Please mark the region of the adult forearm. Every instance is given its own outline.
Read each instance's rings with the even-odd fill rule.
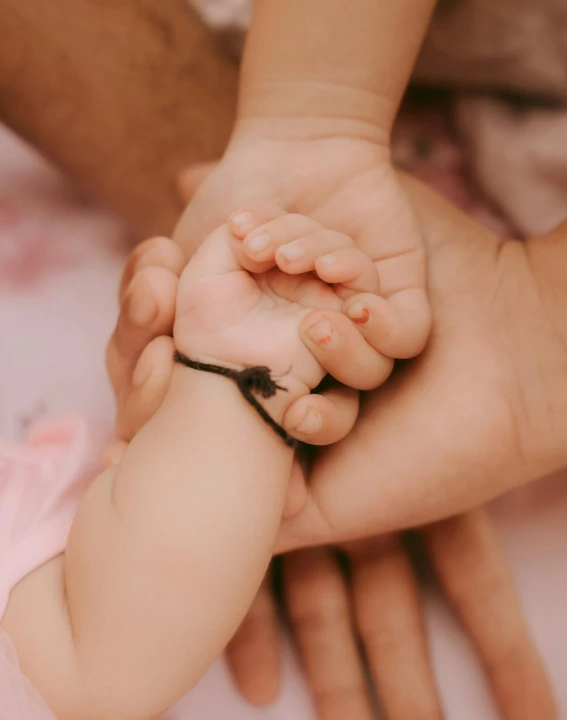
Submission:
[[[92,0],[59,0],[56,4],[39,0],[6,0],[0,4],[0,118],[62,168],[85,191],[121,212],[141,234],[170,233],[182,207],[176,186],[178,172],[191,163],[219,157],[232,128],[236,91],[236,67],[224,54],[210,34],[184,0],[124,0],[107,4]]]
[[[319,130],[324,133],[330,124],[321,124],[323,119],[341,120],[347,132],[369,134],[379,140],[387,140],[433,10],[436,0],[258,0],[247,44],[242,74],[239,116],[246,118],[287,118],[290,133],[293,129],[288,120],[295,118],[319,118]]]

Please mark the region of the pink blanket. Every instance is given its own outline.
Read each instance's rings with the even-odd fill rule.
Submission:
[[[104,367],[104,350],[116,313],[116,289],[127,247],[122,228],[114,219],[82,203],[65,181],[0,127],[0,436],[19,440],[30,421],[48,415],[78,413],[111,430],[113,402]],[[561,715],[567,717],[567,685],[564,680],[567,650],[563,637],[567,586],[567,484],[558,476],[501,500],[492,511],[516,576],[523,603],[534,636],[549,667],[561,707]],[[424,594],[433,657],[448,718],[463,720],[490,720],[497,716],[471,648],[447,608],[433,590],[427,589]],[[287,642],[282,694],[274,705],[264,710],[253,709],[238,697],[222,660],[215,665],[197,688],[167,715],[167,720],[315,720],[314,710],[295,658]],[[459,150],[445,137],[438,116],[402,125],[397,142],[398,157],[456,202],[497,229],[506,227],[470,191]],[[416,146],[422,155],[424,134],[434,136],[425,159],[416,162]]]

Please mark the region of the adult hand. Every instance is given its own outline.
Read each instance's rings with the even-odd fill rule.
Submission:
[[[310,475],[309,498],[304,510],[283,525],[279,550],[344,541],[424,524],[467,510],[526,482],[566,465],[567,399],[565,308],[567,304],[563,270],[567,251],[567,227],[524,243],[501,241],[416,182],[407,184],[427,240],[429,255],[429,290],[434,316],[433,334],[424,354],[409,363],[382,388],[365,396],[355,430],[342,442],[318,454]]]
[[[374,695],[369,688],[364,663],[359,650],[361,644],[379,704],[388,720],[438,720],[444,716],[429,657],[418,582],[401,535],[391,535],[353,543],[345,548],[348,567],[345,572],[332,548],[313,548],[293,552],[282,557],[284,605],[315,702],[320,720],[351,718],[366,720],[373,718]],[[545,672],[527,631],[510,574],[486,513],[476,511],[431,525],[420,534],[440,586],[476,650],[503,716],[512,720],[555,719],[556,710]],[[252,703],[262,705],[276,699],[280,678],[279,612],[270,585],[267,581],[227,650],[229,663],[239,689]]]

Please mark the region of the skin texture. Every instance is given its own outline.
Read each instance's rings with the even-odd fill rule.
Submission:
[[[176,190],[177,173],[188,164],[215,158],[222,153],[231,132],[236,100],[237,68],[184,0],[122,0],[110,3],[99,0],[63,0],[56,2],[6,0],[0,6],[0,119],[62,169],[86,195],[118,211],[141,238],[155,233],[170,233],[183,207]]]

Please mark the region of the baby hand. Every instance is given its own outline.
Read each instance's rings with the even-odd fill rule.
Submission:
[[[230,218],[230,226],[234,235],[242,240],[246,255],[261,267],[271,262],[290,275],[309,270],[315,259],[320,278],[332,284],[342,302],[339,313],[336,306],[321,306],[301,323],[300,332],[303,341],[327,372],[346,385],[363,390],[373,389],[384,382],[392,370],[394,357],[398,357],[396,346],[407,329],[407,322],[401,323],[390,300],[380,294],[380,279],[376,263],[365,254],[363,259],[351,238],[337,231],[324,229],[317,221],[297,215],[289,215],[274,207],[259,204],[237,212]],[[416,312],[415,317],[417,323],[421,316]]]
[[[178,292],[174,338],[177,350],[194,359],[230,366],[267,366],[273,373],[285,377],[285,384],[303,388],[303,394],[316,387],[328,372],[344,381],[344,365],[353,359],[353,349],[345,346],[342,361],[325,369],[300,336],[300,328],[319,346],[331,345],[336,342],[336,328],[327,321],[325,313],[333,314],[335,324],[352,325],[346,313],[357,307],[350,299],[360,294],[378,299],[379,277],[372,259],[356,247],[353,240],[345,234],[326,229],[312,218],[262,207],[257,212],[264,217],[271,213],[272,219],[263,230],[245,237],[244,243],[233,234],[234,224],[224,225],[211,234],[199,249],[181,276]],[[356,347],[358,372],[348,376],[350,386],[359,389],[371,389],[381,383],[390,372],[392,362],[374,351],[361,337],[362,350]]]
[[[116,442],[109,446],[106,455],[106,464],[115,464],[132,438],[154,413],[165,397],[173,365],[173,325],[179,276],[186,264],[178,245],[169,239],[161,237],[145,241],[132,252],[125,266],[120,288],[120,312],[108,349],[108,368],[117,398]],[[331,444],[344,438],[352,429],[358,413],[358,393],[348,387],[327,383],[317,392],[300,398],[290,406],[283,420],[284,427],[290,435],[301,441],[315,445]],[[152,310],[150,322],[138,322],[139,310],[149,306]]]

